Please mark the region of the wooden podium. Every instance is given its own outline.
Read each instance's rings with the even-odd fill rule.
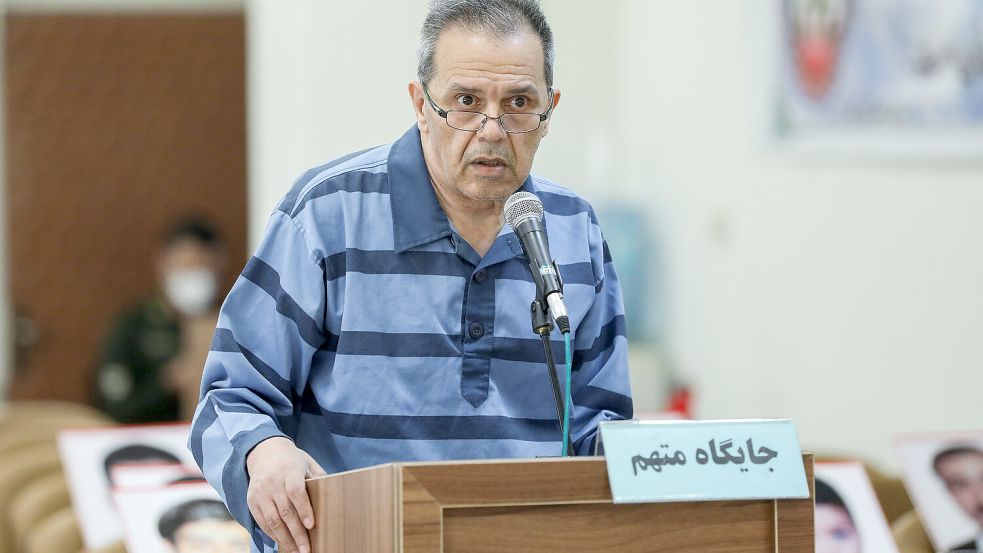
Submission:
[[[313,553],[418,553],[553,552],[814,553],[813,457],[808,453],[803,456],[810,489],[810,499],[628,504],[612,504],[604,458],[599,457],[388,464],[308,480],[308,490],[314,506],[316,525],[311,532]]]

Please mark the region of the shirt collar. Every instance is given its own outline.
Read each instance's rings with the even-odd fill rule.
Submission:
[[[414,125],[401,136],[391,147],[387,162],[390,187],[390,197],[393,226],[394,248],[397,253],[452,235],[452,230],[448,218],[437,200],[423,155],[419,129]],[[505,238],[508,244],[517,244],[512,231],[506,223],[499,234],[499,239]],[[535,192],[531,176],[527,176],[519,191]]]
[[[388,157],[387,166],[389,176],[391,209],[393,224],[394,246],[396,252],[402,252],[419,245],[451,235],[450,223],[438,202],[432,187],[423,155],[419,129],[414,125],[393,144]]]

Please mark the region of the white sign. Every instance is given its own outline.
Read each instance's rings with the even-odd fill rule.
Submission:
[[[794,427],[789,420],[736,420],[732,421],[622,421],[601,423],[600,431],[614,503],[791,498],[809,498],[808,484]]]

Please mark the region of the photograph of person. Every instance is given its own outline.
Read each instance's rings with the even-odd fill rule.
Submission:
[[[199,481],[203,479],[201,472],[182,464],[121,464],[112,467],[111,478],[114,486],[127,489],[138,488],[157,487],[179,482]]]
[[[815,525],[816,553],[862,553],[861,540],[853,518],[841,496],[828,484],[816,477],[815,482]]]
[[[165,511],[160,518],[158,525],[159,532],[174,553],[248,553],[249,549],[248,533],[233,518],[223,503],[215,499],[195,499],[178,504]]]
[[[824,462],[815,464],[815,527],[816,553],[899,553],[872,486],[862,463],[851,461],[847,462]]]
[[[124,529],[126,548],[129,553],[248,553],[250,549],[249,533],[235,521],[215,490],[200,479],[196,482],[180,483],[153,488],[118,490],[114,492],[114,500],[118,506]]]
[[[158,447],[142,444],[127,444],[110,452],[103,461],[105,476],[110,487],[116,485],[114,478],[115,469],[125,466],[142,465],[181,465],[180,459],[172,453]]]
[[[983,552],[983,431],[902,436],[895,439],[895,448],[901,457],[904,481],[920,518],[936,550],[944,552]]]
[[[933,468],[952,498],[977,526],[977,534],[965,542],[954,547],[952,551],[983,551],[983,448],[973,445],[956,445],[947,448],[936,454],[933,460]]]
[[[124,468],[182,466],[187,469],[162,477],[149,480],[150,472],[132,479],[142,484],[171,481],[189,472],[199,473],[186,446],[190,427],[185,424],[167,424],[67,430],[58,434],[59,451],[68,481],[71,497],[85,546],[90,549],[99,549],[122,539],[122,528],[110,492],[126,483],[117,479],[117,473]]]

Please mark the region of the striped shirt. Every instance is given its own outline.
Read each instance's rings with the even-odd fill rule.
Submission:
[[[396,461],[530,457],[560,454],[561,442],[542,341],[532,332],[529,309],[536,292],[526,257],[507,224],[482,258],[455,231],[436,199],[423,158],[419,133],[415,126],[394,143],[350,155],[306,172],[296,183],[271,216],[265,237],[225,300],[205,367],[202,389],[189,446],[208,480],[220,492],[236,519],[254,531],[254,547],[272,552],[272,543],[257,531],[246,506],[245,456],[259,441],[286,435],[330,473]],[[632,417],[623,304],[618,280],[592,207],[568,190],[532,175],[520,187],[542,199],[551,249],[563,280],[573,339],[572,436],[577,454],[589,453],[599,421]],[[565,362],[562,337],[556,330],[551,338],[557,364]]]

